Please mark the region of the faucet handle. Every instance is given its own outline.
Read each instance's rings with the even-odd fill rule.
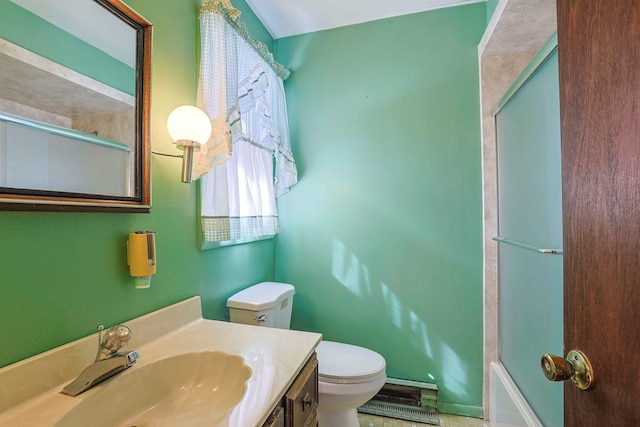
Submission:
[[[110,327],[103,338],[102,333],[104,329],[103,325],[98,325],[98,330],[99,334],[98,339],[99,339],[98,352],[96,357],[96,361],[116,355],[120,349],[127,345],[131,337],[131,330],[126,325],[121,324]]]
[[[107,332],[105,337],[101,344],[104,348],[112,351],[116,351],[123,347],[127,344],[131,337],[131,331],[126,325],[120,324],[111,327]]]

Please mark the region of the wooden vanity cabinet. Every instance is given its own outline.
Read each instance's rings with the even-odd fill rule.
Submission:
[[[285,405],[286,418],[285,427],[315,427],[318,425],[317,420],[318,396],[318,363],[315,352],[310,358],[302,370],[285,395],[284,403]]]
[[[318,399],[318,363],[315,352],[309,359],[284,396],[280,404],[275,408],[263,427],[318,427],[317,417]]]
[[[285,414],[283,406],[277,406],[274,410],[270,416],[267,420],[263,425],[263,427],[285,427]]]

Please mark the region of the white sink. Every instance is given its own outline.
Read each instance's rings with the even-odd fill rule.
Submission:
[[[233,409],[240,401],[245,391],[247,381],[251,375],[251,368],[245,364],[242,357],[217,351],[187,353],[158,360],[147,365],[134,366],[86,393],[92,393],[85,397],[59,420],[55,427],[75,427],[80,426],[107,427],[210,426],[225,425]]]

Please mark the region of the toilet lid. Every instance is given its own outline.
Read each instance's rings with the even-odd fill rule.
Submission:
[[[384,358],[379,354],[371,350],[358,346],[335,342],[327,341],[321,341],[316,350],[318,361],[319,381],[335,383],[359,383],[371,381],[385,375],[386,362]]]

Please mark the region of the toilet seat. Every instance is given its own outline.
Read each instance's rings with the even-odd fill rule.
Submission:
[[[353,345],[329,341],[321,341],[316,350],[318,359],[319,379],[320,382],[339,384],[354,384],[374,381],[386,375],[385,370],[386,366],[385,359],[379,354],[371,350],[361,347]]]

